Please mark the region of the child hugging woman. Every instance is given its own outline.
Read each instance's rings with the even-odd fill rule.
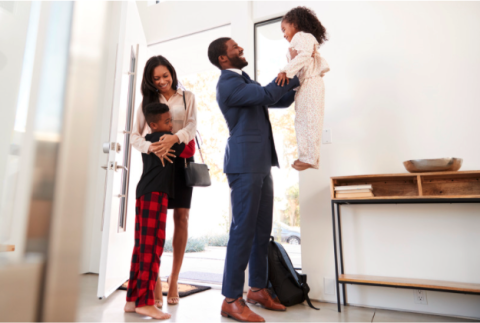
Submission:
[[[276,83],[282,85],[297,74],[300,81],[300,86],[295,97],[295,108],[296,112],[295,123],[298,151],[298,158],[291,167],[299,171],[310,168],[319,169],[321,137],[324,115],[324,99],[325,93],[323,79],[323,74],[329,71],[329,67],[327,63],[317,50],[320,45],[326,41],[326,30],[313,11],[305,7],[296,7],[288,12],[283,18],[281,26],[284,37],[289,43],[289,50],[287,54],[288,63],[277,76]]]

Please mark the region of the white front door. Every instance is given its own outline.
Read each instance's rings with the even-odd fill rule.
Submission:
[[[136,182],[130,182],[137,180],[136,175],[132,177],[132,173],[138,174],[138,162],[133,169],[131,154],[133,153],[130,143],[130,138],[134,120],[135,110],[141,100],[138,89],[141,82],[144,60],[146,48],[145,39],[135,2],[123,2],[122,7],[120,29],[117,49],[113,100],[111,118],[109,142],[104,143],[103,149],[108,155],[107,165],[102,166],[106,171],[106,180],[102,224],[102,232],[100,262],[98,290],[97,297],[106,298],[128,279],[132,252],[134,244],[135,197]]]

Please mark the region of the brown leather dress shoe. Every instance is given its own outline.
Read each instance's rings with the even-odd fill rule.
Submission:
[[[277,303],[277,297],[274,301],[269,291],[265,288],[262,289],[257,291],[249,290],[247,294],[247,302],[261,307],[267,309],[277,311],[285,311],[287,308],[278,301]]]
[[[265,322],[265,320],[260,316],[251,311],[249,307],[245,303],[244,299],[240,297],[232,303],[228,303],[225,298],[222,305],[221,314],[224,317],[229,317],[241,322]]]

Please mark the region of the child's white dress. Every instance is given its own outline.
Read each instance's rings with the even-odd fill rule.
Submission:
[[[297,32],[292,39],[289,46],[289,53],[287,54],[288,64],[280,72],[285,72],[288,78],[292,78],[297,75],[300,82],[300,86],[297,90],[295,98],[295,108],[296,112],[295,123],[299,160],[312,165],[315,169],[319,169],[321,138],[324,118],[325,92],[323,79],[323,75],[330,70],[328,64],[320,55],[316,49],[320,45],[312,34],[301,32]],[[315,50],[315,54],[312,58],[312,56]]]

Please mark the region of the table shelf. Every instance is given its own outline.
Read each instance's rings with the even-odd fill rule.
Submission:
[[[379,198],[392,199],[430,198],[434,199],[445,198],[480,198],[480,171],[465,171],[461,172],[434,172],[430,173],[369,175],[351,176],[331,177],[331,198],[336,200],[334,187],[342,186],[361,185],[372,185],[374,198],[367,197],[362,199],[377,199]],[[361,199],[363,198],[350,198],[353,199]]]
[[[341,274],[338,279],[339,283],[354,284],[378,286],[405,288],[428,290],[448,291],[471,294],[480,294],[480,284],[465,283],[433,280],[419,279],[407,278],[389,277],[364,275]]]

